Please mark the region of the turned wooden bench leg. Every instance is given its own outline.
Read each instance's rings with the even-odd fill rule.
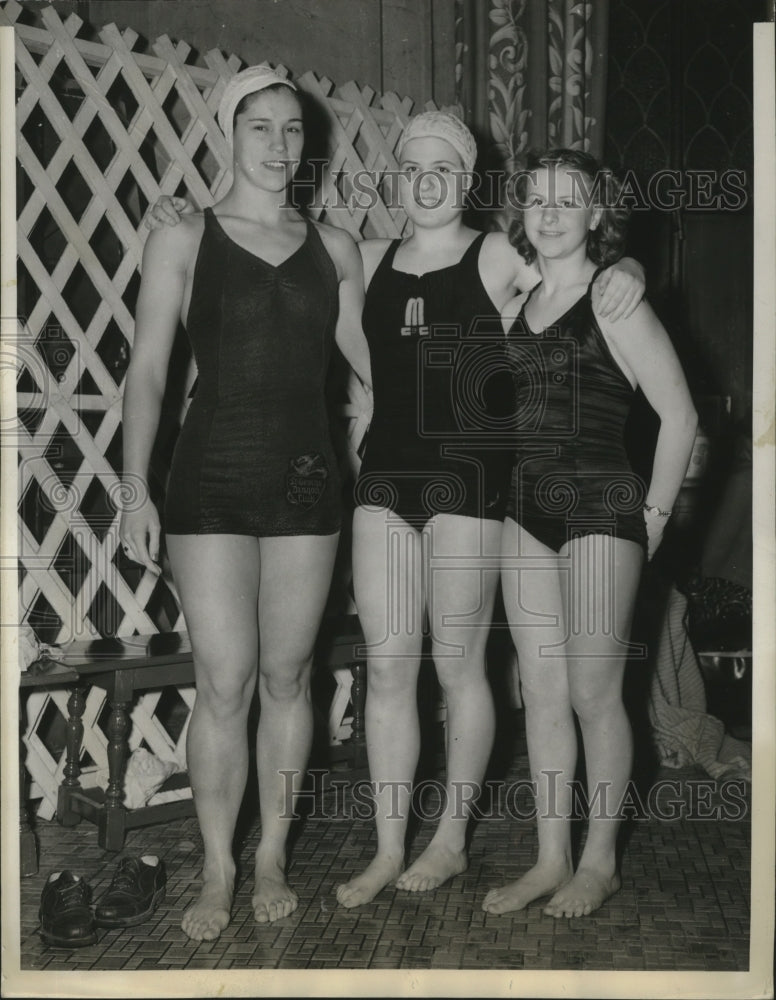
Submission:
[[[69,826],[77,825],[82,817],[78,813],[70,809],[70,795],[81,790],[79,779],[80,773],[80,755],[84,729],[82,720],[85,709],[85,687],[75,686],[67,701],[68,715],[66,730],[66,762],[63,773],[63,779],[58,789],[57,818],[62,825]]]
[[[118,699],[110,701],[111,711],[106,730],[108,737],[107,755],[109,776],[104,809],[99,819],[98,830],[98,842],[105,850],[120,851],[124,843],[126,824],[126,809],[123,803],[125,770],[128,758],[128,738],[131,726],[128,711],[132,702]]]

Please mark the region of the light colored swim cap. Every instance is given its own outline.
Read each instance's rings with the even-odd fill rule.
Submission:
[[[435,137],[447,141],[458,153],[467,172],[472,172],[477,158],[477,148],[475,139],[471,132],[459,117],[448,112],[428,111],[416,115],[408,122],[400,139],[397,154],[400,160],[406,142],[413,138]]]
[[[268,87],[279,84],[287,86],[290,90],[297,91],[296,86],[287,78],[282,76],[268,66],[251,66],[237,73],[230,79],[225,88],[220,102],[217,114],[218,121],[229,146],[232,147],[234,119],[235,110],[242,99],[246,96],[260,91]]]

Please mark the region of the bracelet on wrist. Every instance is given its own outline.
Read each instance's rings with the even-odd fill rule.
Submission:
[[[643,506],[643,511],[651,515],[666,518],[670,517],[672,513],[672,509],[664,510],[654,505],[645,504]]]

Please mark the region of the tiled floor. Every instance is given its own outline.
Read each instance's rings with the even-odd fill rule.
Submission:
[[[516,877],[530,865],[536,850],[535,824],[529,819],[483,818],[472,831],[469,871],[430,894],[417,895],[388,888],[372,904],[349,911],[336,904],[335,887],[369,860],[375,844],[370,820],[332,816],[338,806],[331,791],[318,801],[317,811],[300,822],[291,850],[289,878],[301,898],[297,912],[273,925],[255,925],[250,904],[252,855],[258,839],[258,821],[249,804],[238,840],[240,870],[232,923],[217,941],[195,944],[180,931],[180,916],[194,896],[202,855],[195,819],[129,832],[124,853],[162,855],[168,868],[168,897],[147,923],[132,929],[103,931],[96,946],[70,951],[45,947],[37,932],[37,906],[46,876],[66,867],[86,875],[98,896],[109,884],[116,857],[98,847],[95,827],[86,822],[69,829],[39,820],[40,872],[21,881],[21,965],[23,970],[134,970],[277,969],[714,970],[745,971],[749,966],[749,912],[750,848],[749,789],[747,785],[720,787],[699,770],[653,772],[647,784],[641,779],[641,798],[663,778],[680,784],[665,786],[659,800],[666,815],[673,801],[676,818],[645,815],[628,823],[622,870],[623,888],[597,912],[585,918],[556,920],[543,915],[540,903],[508,916],[493,916],[481,910],[481,901],[489,888]],[[506,757],[503,789],[528,775],[521,712],[512,719],[518,736]],[[431,835],[431,822],[420,823],[409,856],[415,857]]]

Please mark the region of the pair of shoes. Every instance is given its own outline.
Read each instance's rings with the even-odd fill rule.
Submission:
[[[61,947],[81,947],[97,943],[96,927],[113,928],[134,926],[145,921],[164,898],[166,889],[166,873],[164,863],[157,856],[149,855],[140,858],[128,857],[120,859],[110,885],[92,910],[92,889],[85,879],[68,870],[52,873],[47,880],[42,893],[39,913],[41,937],[46,944]]]
[[[98,926],[108,928],[135,926],[145,921],[165,898],[166,886],[166,874],[164,862],[155,856],[150,855],[139,858],[125,857],[119,861],[110,885],[97,903],[95,910],[95,921]]]

